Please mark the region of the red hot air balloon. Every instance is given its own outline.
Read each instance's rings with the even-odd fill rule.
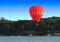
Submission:
[[[44,9],[40,6],[32,6],[29,11],[30,15],[36,24],[37,23],[41,20],[41,18],[44,12]]]

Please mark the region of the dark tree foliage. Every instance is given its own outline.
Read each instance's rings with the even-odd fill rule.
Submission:
[[[16,35],[14,36],[19,35],[30,35],[28,34],[37,35],[44,35],[49,34],[60,33],[60,17],[51,17],[47,18],[42,18],[40,22],[39,21],[37,28],[35,24],[32,20],[22,20],[14,21],[8,20],[4,18],[1,18],[0,21],[0,35],[7,35],[5,36]]]

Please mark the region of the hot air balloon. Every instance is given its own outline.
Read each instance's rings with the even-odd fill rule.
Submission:
[[[42,6],[34,6],[30,7],[29,11],[30,15],[35,23],[36,23],[36,27],[39,21],[40,21],[42,16],[44,12],[44,10]]]

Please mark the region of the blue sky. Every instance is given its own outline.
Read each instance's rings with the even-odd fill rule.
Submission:
[[[51,16],[56,16],[60,17],[60,0],[0,0],[0,17],[3,17],[9,20],[31,20],[31,18],[29,14],[29,8],[32,6],[38,5],[43,7],[44,9],[44,16],[43,14],[42,18],[53,17]]]

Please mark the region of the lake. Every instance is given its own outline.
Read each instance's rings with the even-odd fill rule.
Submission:
[[[0,42],[60,42],[60,36],[0,36]]]

